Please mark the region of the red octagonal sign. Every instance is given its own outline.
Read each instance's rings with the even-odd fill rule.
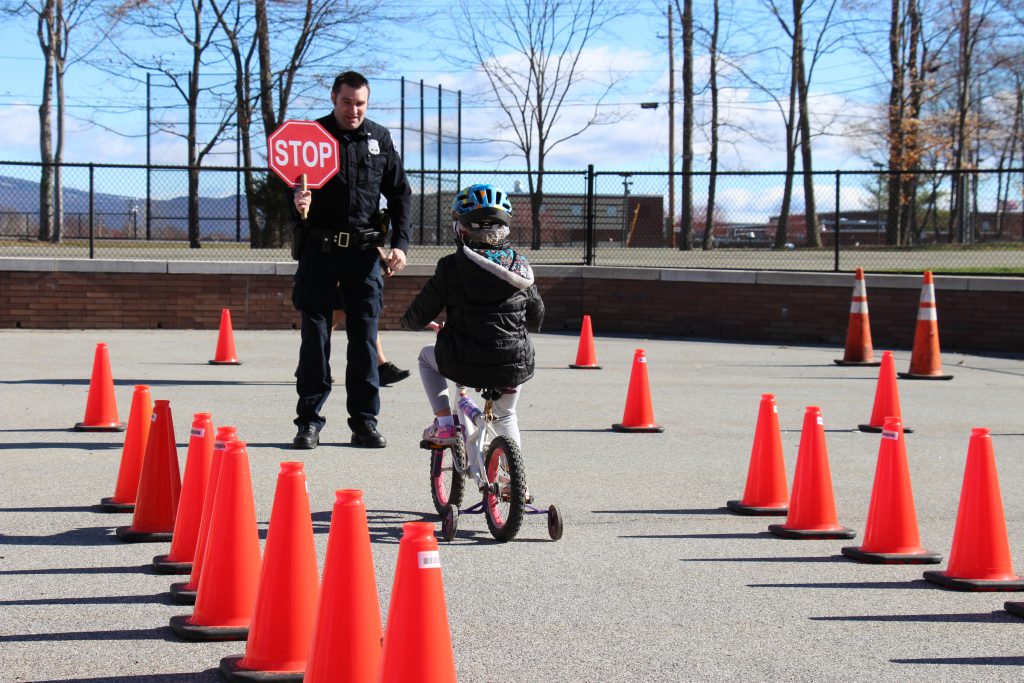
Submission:
[[[319,189],[339,171],[339,142],[316,121],[288,120],[279,126],[268,138],[268,154],[270,168],[286,183],[291,186],[299,186],[301,174],[306,174],[308,188]]]

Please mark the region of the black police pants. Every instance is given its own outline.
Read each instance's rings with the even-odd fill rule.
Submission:
[[[380,407],[376,344],[378,321],[382,306],[383,283],[377,250],[339,249],[324,253],[316,243],[307,243],[301,253],[295,277],[294,303],[302,315],[301,340],[296,387],[298,395],[295,424],[300,426],[310,424],[320,429],[327,423],[321,411],[330,393],[331,323],[339,289],[346,313],[347,361],[345,372],[346,404],[350,423],[362,423],[375,427]]]

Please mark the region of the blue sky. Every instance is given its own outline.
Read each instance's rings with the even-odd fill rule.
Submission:
[[[555,169],[580,169],[591,163],[604,170],[666,170],[668,128],[666,27],[660,3],[635,1],[636,11],[614,24],[612,33],[594,41],[583,58],[584,67],[593,78],[613,76],[623,80],[606,100],[606,109],[620,112],[624,120],[611,126],[597,127],[553,150],[546,166]],[[77,64],[68,73],[69,134],[64,159],[79,162],[145,163],[145,89],[112,82],[108,76]],[[395,41],[414,47],[415,57],[392,57],[388,68],[375,76],[370,117],[396,129],[399,121],[397,78],[407,78],[407,121],[418,126],[418,80],[427,83],[427,130],[436,126],[436,86],[463,91],[463,136],[468,139],[494,136],[501,111],[480,105],[478,93],[487,91],[483,75],[469,70],[460,71],[428,49],[416,49],[452,26],[443,16],[430,26],[422,26]],[[0,160],[38,160],[38,110],[42,63],[30,24],[6,20],[0,26],[0,67],[6,75],[0,88]],[[820,66],[813,87],[812,102],[822,121],[829,120],[832,134],[815,139],[816,169],[870,169],[870,160],[858,154],[844,131],[846,125],[872,115],[869,103],[879,100],[871,67],[855,61],[853,52],[843,52]],[[730,89],[724,96],[723,118],[734,126],[722,132],[729,142],[723,146],[722,166],[734,170],[781,170],[784,165],[781,143],[781,118],[774,103],[753,89]],[[465,144],[463,151],[463,167],[522,168],[521,158],[500,158],[494,147]],[[184,144],[170,136],[154,136],[153,163],[185,164]],[[322,100],[297,104],[290,117],[311,118],[328,112],[329,100],[325,91]],[[234,144],[227,142],[207,164],[234,165]],[[406,166],[419,166],[418,142],[411,132],[407,134]],[[570,106],[564,111],[567,125],[590,109],[583,106]],[[426,149],[426,167],[436,166],[436,147]],[[445,131],[454,130],[454,108],[446,110]],[[704,159],[705,141],[695,136],[698,159]],[[661,102],[657,109],[640,109],[639,102]],[[184,109],[165,114],[184,120]],[[154,99],[172,96],[158,87]],[[105,113],[100,110],[128,108],[120,113]],[[676,53],[677,76],[682,54]],[[707,59],[700,54],[699,72]],[[446,93],[446,104],[455,101]]]

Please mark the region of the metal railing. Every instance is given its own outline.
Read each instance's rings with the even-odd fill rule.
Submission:
[[[787,206],[786,175],[781,172],[696,172],[691,174],[692,208],[689,223],[682,225],[682,173],[600,171],[591,167],[579,171],[546,171],[542,179],[521,170],[407,170],[413,190],[410,261],[430,263],[451,250],[450,201],[460,185],[489,181],[510,191],[514,209],[511,241],[535,263],[635,267],[847,271],[859,266],[871,271],[916,272],[927,269],[945,272],[1024,275],[1024,170],[923,171],[898,173],[883,171],[824,171],[812,173],[815,222],[808,219],[802,173],[794,174]],[[29,162],[0,162],[0,256],[68,258],[271,261],[289,261],[288,226],[273,224],[288,196],[264,168],[250,169],[253,180],[253,231],[241,167],[202,167],[193,176],[195,202],[190,205],[188,167],[65,163],[59,169],[60,193],[59,220],[46,220],[40,209],[40,187],[46,165]],[[910,199],[890,208],[888,195],[901,189]]]

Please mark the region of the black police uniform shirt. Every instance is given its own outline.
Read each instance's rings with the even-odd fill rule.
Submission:
[[[370,216],[378,209],[380,194],[386,198],[392,225],[391,246],[408,253],[411,203],[411,190],[401,160],[387,128],[367,119],[355,131],[345,131],[340,128],[332,112],[316,121],[339,141],[340,169],[322,188],[312,190],[312,200],[308,214],[308,226],[315,229],[336,232],[341,231],[354,232],[370,228]]]

